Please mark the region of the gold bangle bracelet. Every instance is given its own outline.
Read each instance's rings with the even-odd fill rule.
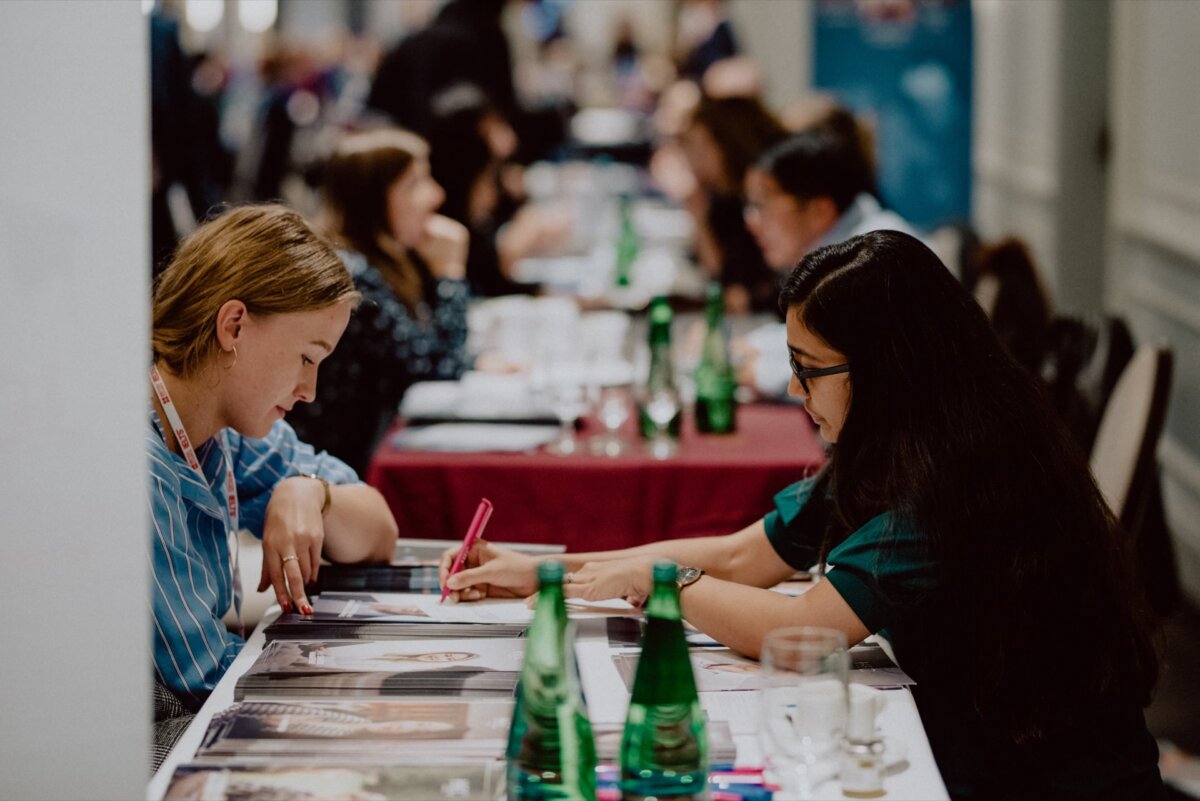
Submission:
[[[322,477],[314,473],[301,473],[300,476],[301,477],[317,480],[322,484],[324,492],[324,498],[320,513],[322,517],[324,516],[331,506],[331,494],[329,481]]]

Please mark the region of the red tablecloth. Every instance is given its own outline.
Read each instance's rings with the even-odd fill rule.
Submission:
[[[798,407],[750,405],[738,409],[738,431],[731,435],[699,435],[686,417],[677,457],[657,461],[645,453],[643,441],[633,440],[628,454],[613,458],[582,453],[576,455],[424,452],[396,450],[387,439],[373,457],[367,481],[383,493],[397,519],[401,536],[456,539],[462,537],[482,496],[496,505],[485,538],[500,541],[565,544],[572,551],[624,547],[670,537],[722,534],[742,528],[769,511],[774,493],[819,468],[826,455],[808,416]],[[581,441],[598,431],[590,422],[580,434]]]

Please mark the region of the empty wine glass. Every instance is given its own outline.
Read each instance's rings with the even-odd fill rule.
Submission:
[[[604,429],[604,433],[596,436],[591,440],[590,447],[594,453],[612,457],[618,456],[625,452],[625,445],[618,432],[629,418],[631,402],[629,387],[624,385],[599,387],[596,400],[596,414]]]
[[[645,413],[653,425],[653,433],[649,445],[650,454],[657,459],[665,459],[677,453],[678,445],[670,430],[671,423],[681,411],[681,401],[678,391],[669,386],[656,389],[649,395],[645,407]]]
[[[578,450],[574,426],[576,419],[586,411],[586,400],[583,384],[563,377],[555,377],[550,380],[548,388],[551,409],[559,421],[560,429],[555,439],[546,445],[546,451],[558,455],[572,455]]]
[[[792,798],[807,799],[815,797],[815,788],[836,773],[839,743],[846,724],[848,701],[848,662],[845,636],[841,631],[814,627],[791,627],[772,631],[765,637],[761,657],[764,686],[760,696],[760,738],[768,772]]]

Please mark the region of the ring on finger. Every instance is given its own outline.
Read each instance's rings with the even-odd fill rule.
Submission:
[[[564,579],[564,584],[572,584],[574,580],[573,572],[566,572]]]
[[[289,561],[294,560],[298,560],[298,556],[295,554],[283,557],[281,564],[285,564]]]

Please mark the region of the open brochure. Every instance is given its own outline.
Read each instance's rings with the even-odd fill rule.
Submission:
[[[441,603],[438,595],[415,593],[391,593],[325,592],[312,600],[314,621],[433,623],[469,623],[528,624],[533,620],[533,610],[524,599],[490,599],[460,603]],[[623,600],[591,601],[568,599],[567,604],[568,615],[573,618],[588,617],[636,616],[641,612]]]
[[[691,656],[697,689],[701,692],[762,689],[765,685],[759,662],[727,649],[702,648],[691,650]],[[893,662],[877,643],[865,642],[850,649],[850,682],[876,687],[893,687],[916,684],[914,680]],[[627,687],[632,689],[638,657],[638,653],[621,653],[613,655],[613,660]]]

